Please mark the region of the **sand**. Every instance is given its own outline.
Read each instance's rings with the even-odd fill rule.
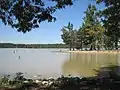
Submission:
[[[74,51],[64,51],[62,52],[73,53],[109,53],[113,54],[111,53],[116,54],[120,54],[120,51],[118,50],[110,50],[98,51],[93,50],[95,51],[84,51],[76,50]]]

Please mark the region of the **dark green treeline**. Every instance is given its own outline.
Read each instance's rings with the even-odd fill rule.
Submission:
[[[68,48],[68,46],[64,44],[20,44],[6,43],[0,43],[0,48]]]

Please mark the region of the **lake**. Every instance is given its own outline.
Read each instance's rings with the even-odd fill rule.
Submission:
[[[98,69],[101,67],[105,67],[111,65],[119,65],[120,63],[120,54],[106,53],[66,53],[68,52],[64,53],[60,52],[59,53],[60,49],[21,49],[15,48],[17,49],[12,48],[14,49],[0,49],[0,73],[1,75],[6,74],[14,74],[17,72],[22,72],[26,75],[24,76],[30,77],[32,78],[33,76],[38,75],[41,77],[58,77],[62,75],[68,76],[69,74],[73,76],[84,76],[86,77],[95,75],[95,73],[94,69]],[[68,50],[66,49],[62,49],[63,51]]]

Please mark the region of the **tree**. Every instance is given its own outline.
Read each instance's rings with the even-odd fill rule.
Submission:
[[[96,50],[96,46],[98,50],[99,49],[100,49],[99,43],[100,45],[102,43],[102,39],[104,31],[104,29],[101,24],[97,16],[97,10],[95,6],[93,5],[89,5],[86,11],[85,10],[84,24],[83,22],[84,27],[83,25],[84,35],[84,40],[85,38],[84,43],[86,45],[90,45],[90,50]]]
[[[72,37],[71,38],[72,42],[72,46],[73,50],[76,48],[77,42],[77,30],[75,29],[76,30],[72,30],[72,35],[71,33]]]
[[[80,28],[77,32],[77,40],[76,45],[76,49],[81,49],[82,51],[84,39],[84,35],[83,28],[81,26]]]
[[[111,41],[112,38],[106,35],[104,37],[104,43],[105,45],[104,46],[106,50],[112,50],[114,45],[114,43],[112,39]]]
[[[16,28],[19,32],[23,32],[24,33],[31,30],[31,29],[39,27],[39,23],[41,23],[43,21],[47,20],[49,22],[55,21],[57,19],[51,15],[58,9],[62,9],[66,7],[66,6],[73,5],[73,0],[45,0],[47,1],[43,0],[0,0],[0,18],[5,25],[9,25],[14,28]],[[50,5],[48,4],[46,4],[46,2],[50,3]]]
[[[61,38],[62,38],[64,43],[67,45],[69,45],[69,46],[70,51],[72,47],[74,51],[76,40],[76,30],[73,30],[73,24],[70,23],[70,21],[66,27],[65,25],[62,29],[61,28],[62,32]]]
[[[116,48],[114,49],[118,49],[118,44],[120,37],[120,33],[119,35],[120,31],[120,0],[97,0],[97,3],[103,2],[105,4],[106,8],[105,9],[101,11],[101,16],[106,32],[105,34],[110,38],[112,44],[110,44],[114,46],[111,46]]]

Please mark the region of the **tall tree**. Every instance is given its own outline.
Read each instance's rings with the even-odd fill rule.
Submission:
[[[30,31],[31,29],[39,27],[39,23],[41,23],[43,21],[47,20],[49,22],[55,21],[57,19],[51,15],[58,9],[61,9],[67,7],[65,6],[73,5],[73,0],[0,0],[0,18],[5,25],[10,25],[11,27],[16,28],[19,32],[23,32],[25,33],[26,31]]]
[[[97,3],[103,2],[105,4],[106,8],[102,11],[101,10],[101,15],[104,26],[106,30],[106,33],[105,33],[110,39],[111,43],[113,43],[113,47],[114,45],[115,49],[118,49],[118,44],[120,37],[120,33],[119,35],[120,31],[120,0],[97,0]]]
[[[77,32],[77,36],[76,49],[81,49],[82,50],[83,49],[84,41],[84,35],[83,28],[81,26],[80,28]]]
[[[61,28],[62,32],[61,38],[62,38],[64,43],[67,45],[69,45],[70,51],[72,47],[74,51],[76,39],[76,30],[73,30],[73,24],[70,23],[70,21],[66,27],[65,25],[62,29]]]
[[[72,35],[71,33],[72,37],[71,38],[72,42],[72,46],[73,50],[76,48],[77,42],[77,30],[75,29],[76,30],[72,30]]]
[[[104,30],[104,29],[99,21],[98,17],[97,16],[97,10],[95,6],[93,5],[89,5],[86,11],[85,10],[84,24],[84,28],[83,26],[85,37],[83,38],[87,39],[83,41],[87,42],[84,44],[89,44],[90,46],[90,50],[96,50],[96,46],[98,50],[99,48],[100,50],[100,46],[99,45],[102,41],[102,37]]]

